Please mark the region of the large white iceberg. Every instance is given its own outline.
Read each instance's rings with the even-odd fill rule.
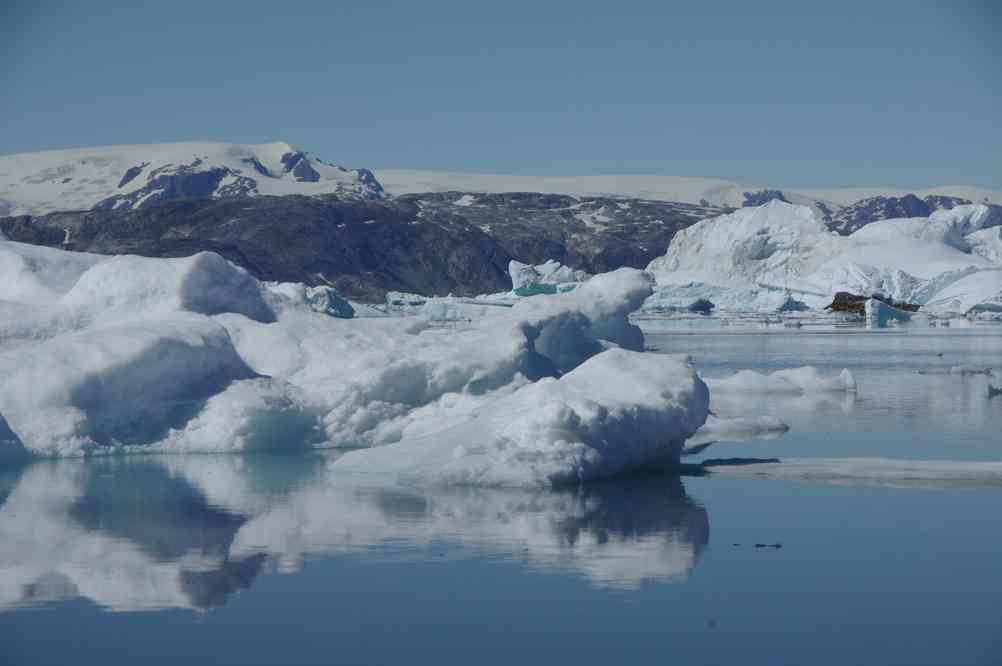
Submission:
[[[697,288],[722,309],[741,311],[781,311],[788,298],[816,309],[830,302],[833,295],[841,291],[868,296],[876,294],[917,305],[940,300],[939,295],[956,282],[1002,267],[1002,243],[995,209],[981,205],[966,205],[933,213],[929,218],[890,219],[872,223],[845,237],[831,231],[813,209],[775,201],[700,222],[676,234],[665,255],[652,261],[647,268],[657,278],[657,290],[644,309],[667,309],[693,296]]]
[[[643,355],[643,334],[628,318],[651,293],[650,277],[631,268],[596,276],[572,292],[525,299],[510,307],[486,307],[460,325],[442,326],[424,317],[341,319],[336,295],[294,285],[263,284],[213,253],[178,259],[89,256],[1,241],[0,272],[10,277],[0,308],[0,439],[2,448],[46,457],[137,451],[214,451],[303,446],[365,447],[391,444],[424,465],[423,478],[439,479],[427,469],[447,448],[494,446],[504,437],[514,444],[493,459],[468,455],[468,481],[524,485],[585,479],[676,457],[683,441],[706,419],[705,388],[684,359]]]

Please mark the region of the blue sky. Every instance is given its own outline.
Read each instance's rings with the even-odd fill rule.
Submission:
[[[787,186],[890,185],[908,187],[964,182],[1002,189],[1002,3],[842,2],[558,2],[511,0],[504,2],[209,2],[51,3],[7,1],[0,10],[0,153],[99,145],[205,139],[236,142],[285,140],[344,165],[533,174],[637,173],[710,176]]]

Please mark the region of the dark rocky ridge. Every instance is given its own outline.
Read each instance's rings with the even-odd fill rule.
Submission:
[[[895,300],[878,293],[867,295],[858,295],[847,292],[839,292],[834,295],[833,302],[825,308],[832,312],[839,312],[860,317],[864,316],[866,301],[872,298],[897,309],[909,312],[916,312],[920,309],[919,305]]]
[[[334,196],[247,197],[216,199],[177,199],[133,210],[98,210],[0,218],[0,230],[12,240],[88,252],[166,257],[188,255],[204,250],[217,252],[262,279],[332,285],[351,299],[380,302],[388,289],[430,295],[472,295],[511,289],[507,266],[510,259],[535,264],[551,259],[594,273],[626,266],[641,268],[665,251],[675,233],[703,218],[723,214],[723,209],[662,202],[522,193],[475,195],[458,193],[415,194],[384,201],[341,200]]]
[[[944,209],[948,210],[960,205],[973,203],[968,200],[956,197],[931,195],[921,199],[913,194],[907,194],[902,197],[873,197],[864,199],[843,208],[836,213],[829,224],[830,228],[842,235],[848,235],[868,224],[881,220],[897,218],[927,217],[937,210]]]
[[[571,267],[594,273],[604,272],[625,266],[643,268],[653,259],[664,254],[676,232],[702,219],[727,213],[728,209],[671,202],[601,197],[576,197],[565,195],[530,193],[470,194],[459,192],[401,195],[395,202],[418,205],[422,219],[437,223],[452,220],[462,220],[486,233],[513,258],[525,263],[537,264],[553,259]]]
[[[415,194],[369,200],[332,195],[312,197],[294,195],[278,197],[253,196],[253,180],[240,192],[241,178],[233,179],[226,188],[218,188],[222,178],[234,174],[197,171],[197,164],[171,169],[159,195],[155,192],[134,206],[104,202],[92,211],[0,218],[0,230],[12,240],[103,254],[131,253],[149,256],[184,256],[203,250],[215,251],[263,279],[332,285],[349,298],[380,302],[388,290],[434,295],[472,295],[511,289],[508,260],[537,264],[553,259],[572,267],[597,274],[624,266],[642,268],[665,252],[676,232],[702,219],[730,212],[727,208],[650,200],[529,193],[477,194],[454,192]],[[868,198],[840,211],[828,226],[844,234],[883,218],[919,215],[968,202],[954,197],[907,197]],[[282,161],[292,172],[305,165],[301,177],[311,179],[309,162],[299,153],[288,153]],[[779,190],[752,193],[749,202],[783,197]],[[383,192],[373,177],[372,192]],[[158,182],[158,174],[150,173],[151,186]],[[148,188],[129,196],[150,195]],[[267,171],[262,164],[251,168]]]

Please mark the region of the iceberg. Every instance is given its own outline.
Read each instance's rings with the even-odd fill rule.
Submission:
[[[895,307],[875,298],[868,298],[864,305],[864,316],[868,325],[876,327],[885,327],[893,323],[906,322],[911,321],[915,313],[901,309]]]
[[[467,416],[462,423],[426,436],[346,454],[336,465],[340,472],[387,478],[396,483],[434,485],[543,486],[573,483],[644,467],[677,464],[684,442],[705,423],[710,394],[685,357],[645,354],[618,349],[598,354],[558,379],[548,379],[529,384]]]
[[[749,392],[760,394],[797,394],[825,392],[855,392],[857,388],[856,380],[847,368],[842,370],[837,376],[829,377],[822,375],[816,368],[809,366],[780,370],[766,374],[750,370],[742,370],[728,377],[713,379],[709,378],[705,380],[707,384],[714,393]]]
[[[714,305],[713,311],[723,313],[753,312],[757,313],[798,312],[810,309],[820,309],[831,300],[822,295],[769,286],[739,287],[720,286],[701,282],[690,282],[679,284],[658,284],[651,297],[646,300],[641,310],[645,314],[690,312],[693,305],[701,301],[708,301]]]
[[[695,282],[731,287],[766,285],[782,288],[788,285],[799,286],[803,277],[813,273],[820,265],[838,254],[842,244],[841,237],[829,230],[813,209],[773,200],[764,205],[752,208],[743,208],[733,213],[701,221],[676,233],[665,255],[650,262],[646,270],[653,273],[659,285]]]
[[[518,296],[530,296],[540,294],[551,294],[572,289],[578,283],[583,282],[592,277],[589,273],[566,266],[555,260],[551,260],[539,265],[531,265],[511,260],[508,270],[513,286],[513,293]]]
[[[930,217],[890,219],[868,224],[846,237],[833,233],[814,209],[774,200],[757,208],[748,208],[700,222],[676,234],[665,255],[652,261],[647,268],[658,282],[654,298],[644,308],[650,311],[684,308],[688,299],[708,298],[726,312],[777,312],[788,297],[819,310],[839,291],[868,297],[879,294],[898,302],[921,305],[955,297],[950,287],[962,281],[967,292],[980,276],[994,282],[992,273],[1002,269],[1002,240],[998,210],[985,205],[964,205],[934,212]],[[980,299],[990,303],[995,294],[978,292]]]
[[[980,271],[958,280],[938,292],[921,307],[921,312],[943,317],[962,316],[972,313],[990,312],[1002,313],[1002,267],[1001,269]]]
[[[136,452],[228,451],[295,447],[383,447],[345,457],[345,468],[384,467],[383,473],[410,467],[409,478],[422,481],[534,486],[572,482],[677,459],[683,443],[706,420],[707,389],[684,358],[643,354],[644,335],[628,318],[651,294],[651,277],[631,268],[595,276],[571,292],[522,299],[508,308],[437,298],[421,307],[452,308],[464,320],[448,327],[434,316],[349,318],[351,305],[330,288],[260,282],[212,252],[172,260],[130,256],[96,257],[2,241],[0,245],[0,272],[9,276],[0,333],[0,443],[6,454],[59,457]]]

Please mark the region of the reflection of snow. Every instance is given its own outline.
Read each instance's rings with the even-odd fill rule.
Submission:
[[[113,611],[166,608],[205,608],[222,604],[234,590],[250,586],[256,577],[276,565],[281,571],[295,571],[304,556],[379,550],[403,553],[438,543],[455,548],[457,554],[482,552],[524,558],[535,569],[576,571],[598,586],[634,587],[645,581],[669,581],[687,578],[709,536],[706,510],[689,500],[678,477],[634,478],[561,492],[475,489],[421,490],[350,486],[334,480],[329,455],[196,456],[36,463],[24,468],[0,508],[0,609],[79,595]]]

